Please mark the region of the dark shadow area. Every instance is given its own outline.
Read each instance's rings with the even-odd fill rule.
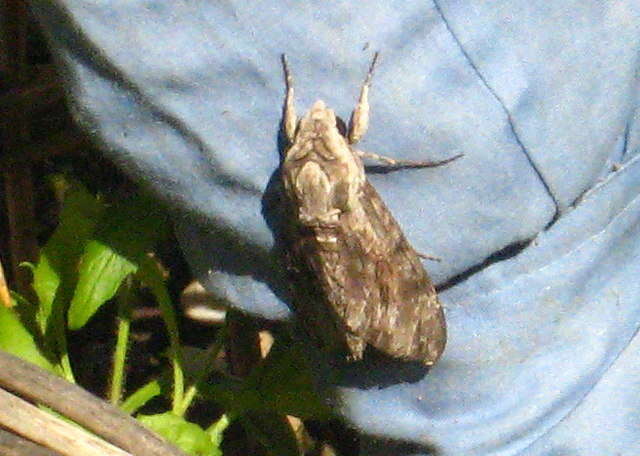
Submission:
[[[215,253],[207,257],[207,267],[213,270],[224,271],[237,276],[250,276],[259,282],[266,283],[280,299],[284,299],[283,292],[284,278],[272,252],[265,251],[261,246],[253,244],[242,238],[232,229],[205,221],[201,221],[194,217],[185,217],[182,221],[188,223],[188,231],[191,235],[195,233],[208,242],[207,249]]]
[[[433,446],[426,444],[423,445],[415,443],[369,437],[364,439],[360,448],[361,454],[365,454],[369,456],[386,456],[390,455],[397,456],[437,456],[442,454],[438,449]]]
[[[439,292],[446,290],[464,281],[472,275],[489,266],[495,263],[509,259],[516,256],[530,245],[533,239],[529,239],[519,242],[513,243],[496,252],[487,258],[482,262],[470,268],[451,278],[447,281],[441,284],[436,287]]]
[[[274,243],[269,253],[272,268],[268,277],[264,277],[264,281],[280,299],[290,306],[291,297],[284,263],[283,262],[282,253],[286,247],[285,234],[285,206],[280,189],[282,185],[279,166],[272,174],[266,187],[262,199],[262,214],[267,225],[273,235]]]
[[[378,388],[383,388],[402,383],[415,383],[421,381],[427,374],[430,368],[421,363],[406,361],[390,357],[368,345],[361,361],[353,362],[344,362],[335,363],[333,367],[338,367],[338,373],[335,379],[337,386],[363,389]]]
[[[296,324],[288,334],[295,340],[301,341],[305,357],[314,371],[318,389],[331,399],[336,387],[342,387],[362,389],[383,388],[402,383],[415,383],[420,381],[428,374],[429,368],[422,363],[397,359],[383,353],[368,344],[365,350],[362,360],[354,361],[347,359],[346,354],[337,352],[328,353],[312,342],[313,338],[306,333],[302,325]]]

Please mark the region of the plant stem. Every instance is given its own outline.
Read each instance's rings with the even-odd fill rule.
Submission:
[[[169,353],[171,358],[174,382],[172,406],[172,410],[176,413],[183,401],[184,391],[184,375],[182,367],[181,352],[179,342],[179,335],[176,315],[168,295],[164,289],[164,297],[158,301],[165,324],[167,328],[170,345]]]
[[[159,380],[153,380],[140,388],[132,394],[122,403],[121,408],[125,413],[133,414],[141,407],[147,403],[151,399],[161,394],[162,390]]]
[[[138,272],[142,274],[142,279],[151,289],[157,301],[160,308],[162,317],[166,327],[169,339],[169,356],[171,360],[173,373],[173,386],[172,409],[174,413],[179,410],[183,401],[184,393],[184,373],[182,367],[181,352],[179,338],[179,332],[176,314],[171,302],[171,300],[162,276],[155,262],[151,258],[144,256],[140,262],[140,268]]]
[[[117,317],[118,321],[117,338],[113,358],[113,363],[112,376],[110,384],[109,399],[110,403],[116,406],[120,403],[125,379],[125,374],[124,372],[129,338],[131,317],[131,307],[130,303],[131,289],[131,278],[127,277],[123,282],[118,293],[118,313]]]
[[[219,447],[222,441],[224,431],[231,423],[235,418],[234,414],[225,413],[215,422],[210,425],[206,430],[214,444]]]
[[[184,396],[182,403],[178,409],[173,411],[179,416],[183,416],[186,412],[197,393],[199,385],[203,382],[212,370],[214,366],[214,362],[225,342],[227,335],[226,327],[223,327],[218,333],[215,341],[207,351],[204,356],[205,359],[209,359],[210,361],[204,363],[204,367],[198,374],[194,382],[187,390]]]
[[[52,325],[52,330],[53,345],[59,354],[59,362],[58,366],[60,369],[64,378],[71,383],[76,383],[69,357],[66,333],[66,325],[62,311],[57,309],[52,312],[51,317],[54,322]]]

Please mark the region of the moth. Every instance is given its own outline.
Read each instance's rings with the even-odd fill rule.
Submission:
[[[378,52],[371,63],[348,127],[320,100],[316,101],[308,112],[298,120],[295,110],[293,82],[286,57],[282,56],[286,90],[281,125],[285,144],[281,156],[280,168],[283,198],[286,209],[284,255],[293,285],[293,303],[296,314],[308,336],[323,350],[344,355],[347,361],[361,360],[367,344],[394,359],[419,362],[428,366],[436,362],[444,350],[446,339],[445,317],[434,287],[416,252],[407,241],[400,227],[366,176],[362,158],[367,157],[398,167],[436,166],[455,160],[458,156],[438,162],[405,162],[361,151],[354,147],[369,128],[369,90]]]

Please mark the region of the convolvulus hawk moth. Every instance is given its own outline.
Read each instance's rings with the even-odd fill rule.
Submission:
[[[281,158],[282,191],[287,209],[285,258],[292,279],[295,311],[307,333],[322,349],[345,354],[348,360],[360,360],[367,343],[390,357],[432,365],[440,356],[446,343],[446,327],[444,315],[433,285],[416,252],[408,243],[398,224],[366,177],[361,157],[369,157],[393,166],[423,167],[440,165],[453,160],[458,156],[439,162],[403,162],[357,150],[353,147],[367,131],[369,119],[368,94],[377,57],[376,52],[360,92],[360,96],[346,131],[343,122],[320,100],[316,101],[308,112],[298,121],[295,111],[292,79],[285,55],[282,59],[286,83],[282,128],[286,143]]]

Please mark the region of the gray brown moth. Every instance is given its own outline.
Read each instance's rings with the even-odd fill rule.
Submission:
[[[367,131],[369,119],[368,94],[377,57],[376,53],[360,92],[360,96],[346,132],[342,121],[320,100],[316,101],[308,112],[298,120],[295,112],[292,79],[285,55],[282,59],[286,82],[282,127],[285,144],[281,158],[282,191],[286,206],[284,255],[291,278],[295,311],[306,333],[322,350],[345,355],[347,360],[360,360],[367,344],[390,357],[408,361],[416,361],[428,366],[436,362],[443,351],[446,341],[445,318],[434,287],[416,252],[407,241],[400,227],[366,177],[361,156],[369,157],[393,166],[410,167],[435,166],[449,162],[457,157],[438,162],[403,162],[357,150],[353,147]]]

